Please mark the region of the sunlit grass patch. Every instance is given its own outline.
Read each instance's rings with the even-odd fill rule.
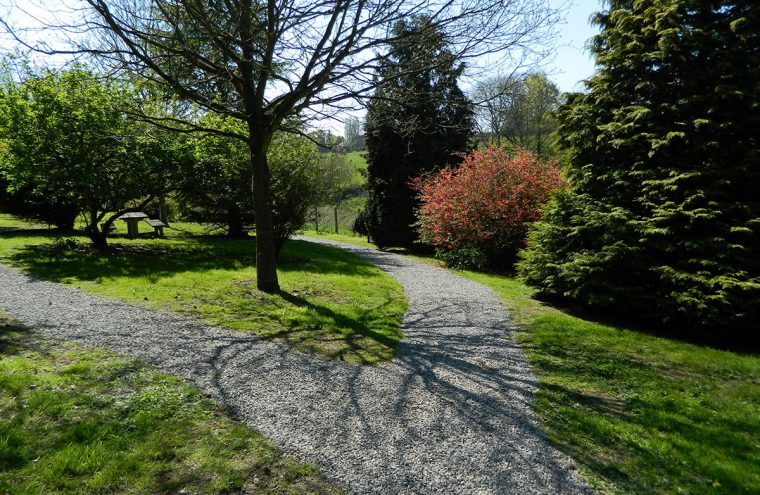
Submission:
[[[218,406],[195,389],[138,361],[101,350],[43,338],[26,330],[0,314],[0,493],[16,494],[37,493],[192,493],[337,493],[337,489],[322,478],[314,467],[286,457],[258,433],[226,417]]]

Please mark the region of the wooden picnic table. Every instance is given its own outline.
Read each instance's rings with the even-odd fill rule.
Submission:
[[[145,219],[146,223],[152,227],[153,227],[155,232],[158,237],[163,237],[164,233],[163,229],[168,225],[159,219]]]
[[[128,227],[128,236],[131,240],[138,236],[139,230],[138,224],[141,220],[149,218],[148,215],[142,212],[129,212],[131,213],[126,213],[120,216],[119,219],[125,221]]]

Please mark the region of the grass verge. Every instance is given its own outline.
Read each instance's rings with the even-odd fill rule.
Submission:
[[[755,494],[760,492],[760,357],[708,348],[583,319],[543,305],[532,298],[533,291],[515,279],[471,272],[460,273],[493,289],[513,314],[519,329],[518,337],[541,381],[535,407],[552,441],[580,463],[591,482],[603,493],[702,494]]]
[[[197,235],[196,230],[188,226],[167,239],[112,240],[114,251],[110,256],[99,256],[77,243],[87,243],[84,237],[73,238],[73,242],[63,242],[48,230],[19,229],[0,231],[0,262],[7,263],[38,277],[75,286],[87,291],[154,309],[165,309],[195,317],[226,327],[282,342],[302,351],[315,352],[354,363],[372,364],[393,358],[397,344],[403,335],[399,327],[407,305],[401,286],[389,276],[366,261],[340,250],[302,241],[289,241],[283,250],[279,270],[282,292],[271,295],[255,290],[255,239],[237,240]]]
[[[534,291],[515,278],[467,271],[455,271],[460,275],[489,287],[500,296],[519,329],[517,336],[540,380],[539,392],[534,407],[553,443],[577,460],[587,477],[600,493],[705,494],[760,494],[760,357],[713,349],[580,318],[543,304],[533,298]],[[321,237],[367,246],[366,240],[361,238],[328,234]]]
[[[19,326],[0,313],[0,492],[10,495],[32,493],[271,493],[295,494],[312,493],[338,493],[337,488],[324,480],[313,466],[286,457],[258,433],[226,417],[215,403],[203,397],[199,391],[140,362],[99,349],[83,347],[42,337]]]
[[[302,235],[313,237],[318,239],[322,239],[348,243],[363,247],[376,248],[374,244],[367,240],[367,238],[363,236],[358,236],[350,234],[336,234],[328,229],[321,230],[318,232],[312,229],[306,229],[302,231]]]

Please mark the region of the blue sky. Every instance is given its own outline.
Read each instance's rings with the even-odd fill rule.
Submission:
[[[571,0],[572,3],[567,13],[566,22],[558,27],[559,31],[558,49],[552,63],[547,64],[547,69],[562,91],[583,90],[579,82],[591,76],[594,71],[594,64],[590,53],[584,47],[590,37],[598,33],[598,28],[590,24],[589,19],[592,14],[603,9],[603,0]]]

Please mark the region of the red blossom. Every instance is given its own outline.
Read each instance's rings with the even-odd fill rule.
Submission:
[[[421,206],[418,212],[419,230],[422,240],[442,249],[452,249],[456,247],[478,247],[493,253],[506,246],[517,246],[524,240],[526,224],[539,219],[541,206],[548,200],[551,192],[565,186],[556,162],[542,162],[536,155],[524,150],[511,151],[501,147],[490,146],[485,150],[476,150],[467,155],[459,168],[442,170],[436,175],[428,175],[415,179],[412,184],[419,192]]]

